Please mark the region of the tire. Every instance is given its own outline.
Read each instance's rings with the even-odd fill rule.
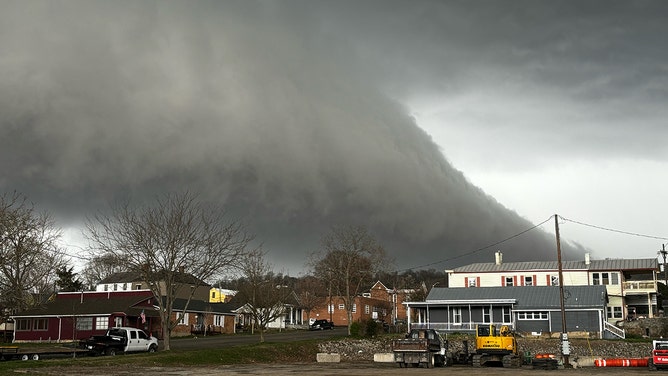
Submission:
[[[29,360],[29,356],[26,354],[25,354],[21,356],[21,360],[24,361],[25,361]]]
[[[115,356],[116,354],[116,349],[114,348],[109,348],[105,350],[105,354],[109,356]]]
[[[648,367],[650,371],[656,371],[657,369],[658,368],[654,365],[653,360],[654,359],[650,358],[648,360]]]
[[[38,354],[33,354],[31,357],[32,360],[37,361],[40,359],[40,355]]]
[[[153,353],[157,352],[157,346],[155,345],[151,345],[148,350],[149,353]]]

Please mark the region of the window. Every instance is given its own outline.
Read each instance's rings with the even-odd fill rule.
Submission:
[[[44,331],[48,330],[48,319],[44,318],[40,318],[42,319],[35,319],[34,322],[33,330],[36,331]]]
[[[118,286],[119,285],[115,284],[113,286],[113,291],[117,291],[118,290]]]
[[[16,320],[16,330],[19,331],[28,331],[31,329],[30,325],[31,321],[26,319],[19,319],[21,320]]]
[[[130,331],[130,339],[137,339],[137,331]]]
[[[345,305],[343,304],[339,304],[338,307],[339,310],[343,310],[345,309]]]
[[[462,323],[462,319],[461,308],[452,308],[452,323],[455,324],[460,324]]]
[[[491,313],[491,307],[482,307],[482,322],[488,324],[492,322]]]
[[[104,286],[104,291],[109,291],[109,286],[110,285],[106,284]]]
[[[619,285],[619,273],[600,272],[592,273],[592,285]]]
[[[92,330],[93,328],[93,317],[80,317],[76,319],[76,329],[79,330]]]
[[[329,305],[328,306],[328,313],[333,313],[334,311],[334,306],[335,305],[331,304]]]
[[[620,306],[609,306],[607,307],[606,308],[607,318],[612,319],[621,319],[623,318],[623,314],[622,307]]]
[[[214,325],[217,326],[224,326],[224,316],[222,315],[214,315]]]
[[[138,338],[143,339],[148,339],[148,337],[146,333],[142,330],[140,330],[136,333],[138,334]]]
[[[356,304],[353,304],[352,313],[356,313],[357,312],[356,308]]]
[[[107,317],[105,316],[100,316],[95,318],[95,329],[98,330],[104,330],[108,329],[108,324],[109,322]]]
[[[503,319],[503,323],[511,323],[512,321],[511,308],[509,307],[502,307]]]
[[[177,312],[176,311],[177,318],[181,317],[180,318],[177,324],[178,325],[188,325],[189,319],[189,314],[186,312],[181,313]]]
[[[559,276],[557,275],[551,275],[550,278],[550,282],[551,286],[559,286]]]
[[[470,287],[477,287],[477,281],[476,277],[467,277],[467,286]]]
[[[370,312],[370,307],[369,305],[365,305],[364,312],[365,314],[369,314]]]
[[[548,313],[546,312],[539,311],[535,311],[533,312],[519,312],[517,316],[518,320],[547,320],[548,318]]]
[[[505,286],[514,286],[514,278],[512,277],[505,277]]]
[[[217,292],[213,291],[211,293],[211,299],[214,300],[216,299],[216,293]]]
[[[136,284],[135,287],[136,290],[140,290],[142,289],[142,285],[140,284]]]
[[[114,327],[119,327],[123,326],[123,317],[118,316],[120,317],[114,317]]]
[[[533,286],[534,284],[533,277],[531,276],[524,276],[524,286]]]

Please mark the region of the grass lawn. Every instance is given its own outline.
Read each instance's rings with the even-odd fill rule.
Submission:
[[[249,345],[222,348],[182,351],[174,350],[151,354],[145,353],[126,355],[92,357],[88,356],[74,358],[47,359],[36,361],[24,361],[16,360],[0,362],[0,374],[8,371],[29,368],[54,367],[67,367],[71,366],[84,367],[117,367],[128,368],[134,365],[143,367],[158,366],[206,366],[261,363],[272,363],[276,362],[297,363],[308,361],[315,361],[318,350],[319,341],[309,340],[286,343],[274,343],[268,342]]]

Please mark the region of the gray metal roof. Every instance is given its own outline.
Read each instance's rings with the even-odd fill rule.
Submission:
[[[560,309],[560,294],[558,286],[513,286],[511,287],[483,287],[461,288],[440,288],[436,287],[431,290],[425,302],[429,304],[447,304],[467,302],[496,301],[515,299],[515,310],[528,309]],[[593,286],[564,286],[564,307],[569,308],[602,308],[606,302],[607,298],[606,287],[601,285]]]
[[[590,264],[586,265],[584,261],[562,261],[562,270],[612,271],[631,270],[659,270],[659,265],[657,259],[654,258],[650,259],[617,259],[591,260]],[[558,270],[558,261],[529,261],[527,262],[504,262],[499,265],[493,262],[489,263],[476,263],[463,266],[454,269],[454,273],[489,272],[514,271],[543,270]]]

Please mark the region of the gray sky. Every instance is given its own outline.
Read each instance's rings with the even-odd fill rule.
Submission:
[[[17,190],[57,217],[69,244],[79,245],[83,219],[105,209],[114,200],[129,198],[136,203],[151,202],[158,193],[191,190],[205,200],[225,203],[232,215],[247,221],[279,269],[298,275],[308,254],[319,248],[319,238],[333,225],[366,224],[396,260],[397,269],[428,265],[439,270],[478,260],[493,261],[492,252],[501,248],[505,260],[555,259],[554,223],[478,253],[474,251],[520,233],[556,213],[575,221],[659,238],[625,235],[564,221],[560,224],[566,256],[579,258],[586,249],[596,257],[653,257],[668,237],[668,179],[667,72],[668,4],[662,1],[506,1],[195,1],[0,1],[0,191]]]

